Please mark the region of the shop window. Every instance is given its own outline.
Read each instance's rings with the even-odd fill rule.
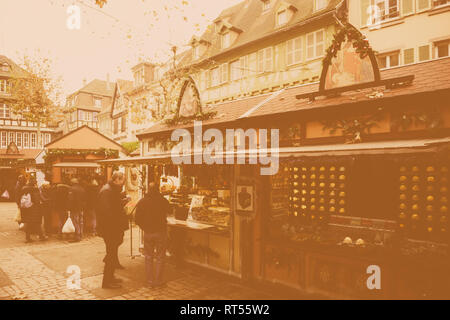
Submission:
[[[287,66],[292,65],[301,62],[302,56],[302,39],[303,38],[300,37],[293,39],[287,41],[286,45],[287,57]]]
[[[46,133],[45,136],[45,144],[46,146],[49,142],[50,144],[50,141],[51,137],[49,133]]]
[[[449,56],[450,46],[450,42],[448,39],[447,41],[439,42],[435,44],[435,54],[436,58],[440,58],[447,57]]]
[[[378,64],[380,69],[385,69],[398,66],[399,64],[399,52],[394,52],[396,53],[391,53],[380,55],[378,57]]]
[[[320,30],[315,32],[306,35],[307,49],[307,59],[314,59],[323,56],[324,52],[324,30]]]

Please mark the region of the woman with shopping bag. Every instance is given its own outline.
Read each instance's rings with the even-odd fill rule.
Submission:
[[[42,221],[42,214],[40,208],[40,195],[38,187],[37,189],[36,179],[31,176],[27,184],[22,190],[20,194],[20,198],[21,220],[25,225],[26,238],[26,242],[32,242],[31,235],[33,234],[37,234],[40,240],[46,240],[47,238],[43,233],[41,225]]]

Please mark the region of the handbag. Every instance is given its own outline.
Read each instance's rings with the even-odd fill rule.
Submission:
[[[75,228],[73,223],[70,217],[70,213],[69,212],[68,218],[65,223],[62,229],[62,233],[68,234],[66,233],[73,233],[75,232]]]
[[[6,199],[10,199],[9,192],[6,190],[5,190],[1,197],[2,198]]]
[[[17,210],[16,215],[14,221],[19,222],[17,223],[21,223],[22,219],[21,211],[18,207]]]

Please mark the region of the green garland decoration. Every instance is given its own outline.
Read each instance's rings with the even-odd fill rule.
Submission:
[[[366,58],[369,54],[373,53],[373,49],[370,46],[368,41],[364,35],[349,23],[345,23],[338,29],[337,33],[334,34],[331,46],[326,50],[326,55],[322,61],[323,65],[329,65],[333,58],[337,57],[337,52],[341,49],[342,43],[346,40],[351,41],[352,45],[356,49],[356,53],[358,53],[361,59]]]
[[[104,157],[106,159],[113,159],[118,158],[119,154],[118,150],[102,148],[98,149],[53,149],[47,150],[46,154],[44,157],[45,163],[52,163],[60,157],[69,156],[80,156],[85,157],[89,155],[95,155]]]
[[[173,126],[179,124],[187,124],[191,123],[195,120],[199,121],[203,121],[208,120],[214,117],[217,113],[216,111],[208,111],[210,112],[205,112],[199,113],[193,116],[187,117],[174,115],[172,118],[168,118],[164,120],[164,123],[169,126]]]

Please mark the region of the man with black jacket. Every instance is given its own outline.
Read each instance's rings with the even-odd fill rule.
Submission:
[[[163,275],[167,243],[167,216],[170,210],[170,204],[159,191],[157,184],[152,182],[149,185],[148,193],[138,203],[136,209],[136,223],[144,232],[144,249],[146,269],[147,279],[148,284],[152,287],[163,286]]]
[[[103,186],[99,193],[97,212],[97,232],[104,240],[106,247],[106,255],[104,260],[105,264],[102,287],[112,289],[122,288],[120,284],[121,280],[114,277],[115,270],[118,266],[118,249],[123,241],[124,232],[128,227],[128,219],[125,213],[124,206],[130,199],[121,191],[125,181],[125,175],[121,172],[114,172],[110,181]]]

